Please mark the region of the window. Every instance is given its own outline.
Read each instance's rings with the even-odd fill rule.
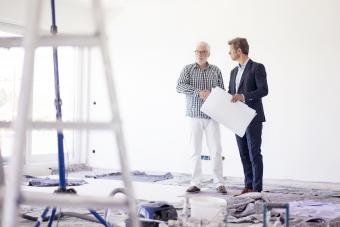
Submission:
[[[47,47],[37,48],[35,55],[34,77],[33,86],[32,119],[42,121],[55,121],[56,111],[54,103],[55,97],[54,75],[52,49]],[[11,49],[0,48],[0,121],[11,121],[15,120],[20,89],[23,59],[23,48],[9,48]],[[80,115],[78,101],[81,97],[80,90],[80,81],[81,53],[78,49],[71,47],[58,47],[60,93],[62,101],[62,117],[64,121],[75,121]],[[56,130],[35,130],[27,134],[27,141],[26,156],[30,163],[43,162],[56,163],[57,153],[57,135]],[[71,162],[77,159],[76,144],[77,133],[73,130],[63,131],[64,135],[64,145],[65,159]],[[11,129],[0,129],[0,139],[2,155],[6,157],[11,155],[11,150],[14,134]],[[13,36],[14,34],[0,32],[0,37]]]
[[[17,105],[17,100],[19,88],[23,58],[23,50],[19,48],[14,48],[10,49],[0,48],[0,121],[12,121],[15,117]],[[0,129],[0,136],[1,152],[4,157],[11,155],[11,146],[13,139],[14,134],[12,130],[8,129]],[[10,33],[0,32],[0,36],[3,37],[16,36]]]

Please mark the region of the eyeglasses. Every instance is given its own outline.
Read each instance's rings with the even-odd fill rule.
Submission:
[[[205,50],[203,51],[195,50],[195,53],[198,54],[207,54],[209,52]]]

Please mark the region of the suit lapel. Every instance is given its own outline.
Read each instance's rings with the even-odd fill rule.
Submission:
[[[249,73],[253,62],[252,61],[250,58],[245,68],[241,78],[240,82],[237,92],[238,94],[243,85],[243,83],[246,77]],[[236,80],[236,77],[235,78]]]

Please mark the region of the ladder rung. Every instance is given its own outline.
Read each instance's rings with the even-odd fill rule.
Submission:
[[[108,130],[113,128],[116,124],[117,123],[109,122],[49,122],[35,121],[30,123],[29,127],[33,128],[34,129],[60,129],[58,130],[67,129],[89,129],[104,130],[102,129]]]
[[[117,197],[90,196],[80,196],[76,194],[53,194],[37,192],[26,192],[21,192],[20,204],[32,205],[43,206],[66,207],[84,208],[85,207],[93,209],[100,208],[118,208],[127,209],[128,205],[126,199]],[[3,194],[4,190],[0,186],[0,201],[2,201],[5,196]]]
[[[83,208],[87,206],[87,207],[92,209],[101,208],[127,208],[127,204],[126,200],[121,198],[108,197],[104,197],[96,196],[98,197],[90,196],[83,196],[67,194],[53,194],[33,192],[22,192],[22,199],[21,203],[25,204],[41,206],[42,205],[49,205],[51,206]]]
[[[0,128],[11,128],[12,126],[12,122],[4,121],[0,121]]]
[[[62,46],[98,46],[99,44],[99,35],[60,35],[56,34],[58,35],[44,35],[39,37],[37,46],[55,46],[53,47]],[[5,38],[0,38],[0,47],[10,48],[11,47],[19,47],[23,46],[23,37],[3,37]]]
[[[38,192],[29,192],[25,191],[27,192],[22,192],[19,202],[21,204],[43,206],[77,207],[84,208],[84,206],[95,209],[96,208],[127,208],[127,202],[125,199],[117,197],[90,196],[80,196],[76,194],[57,194],[53,193],[53,194]],[[0,187],[0,203],[4,199],[5,195],[4,194],[4,187]]]
[[[29,127],[36,129],[86,129],[106,130],[110,130],[117,125],[117,123],[109,122],[57,122],[35,121],[30,123],[29,122]],[[4,121],[0,121],[0,128],[11,128],[13,123],[13,122]]]

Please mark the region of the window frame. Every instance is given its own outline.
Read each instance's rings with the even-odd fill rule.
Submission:
[[[89,87],[88,83],[89,73],[88,66],[91,59],[88,57],[90,53],[88,49],[74,48],[76,56],[75,73],[76,80],[75,81],[75,94],[76,98],[75,103],[75,118],[86,121],[88,118],[88,108],[89,102],[86,102],[84,97],[88,97]],[[27,130],[26,144],[25,149],[25,161],[24,165],[25,173],[34,173],[38,174],[45,173],[48,168],[52,167],[54,168],[58,166],[57,153],[45,154],[32,154],[32,130]],[[65,165],[71,164],[86,163],[87,161],[87,143],[84,142],[88,136],[88,130],[81,131],[79,130],[73,130],[74,137],[72,147],[73,152],[66,154],[66,148],[65,151]],[[23,27],[18,25],[7,23],[0,21],[0,32],[11,33],[19,36],[23,34]],[[7,164],[10,156],[2,156],[4,163]],[[29,111],[32,117],[32,102]],[[57,134],[55,129],[55,138],[57,141]],[[14,130],[9,128],[0,130]]]

